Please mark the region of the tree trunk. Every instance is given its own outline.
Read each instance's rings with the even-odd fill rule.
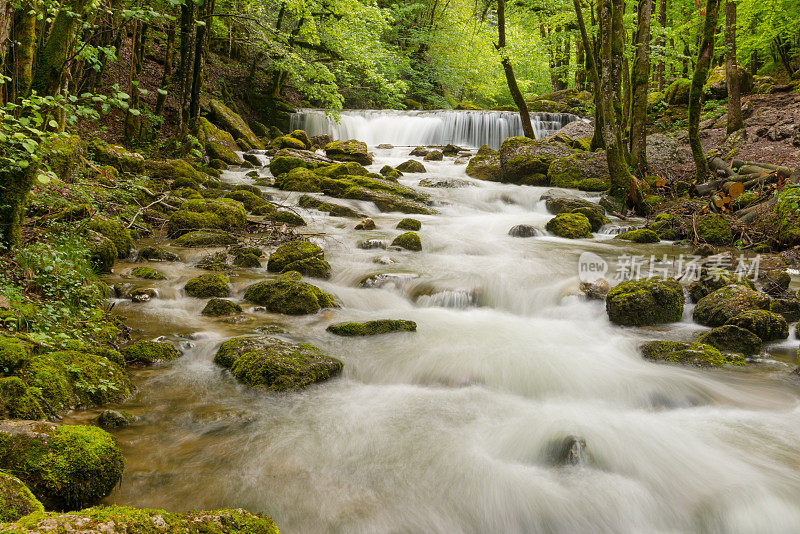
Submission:
[[[25,97],[29,94],[32,84],[33,68],[36,39],[35,29],[37,16],[35,11],[33,2],[27,1],[17,11],[14,33],[17,44],[14,48],[14,62],[15,98]]]
[[[32,164],[24,169],[0,170],[0,241],[7,248],[11,248],[21,243],[21,228],[24,217],[26,200],[38,173],[38,165]]]
[[[63,3],[53,22],[49,35],[38,55],[38,62],[33,81],[32,87],[41,95],[57,95],[62,85],[62,78],[68,65],[69,55],[76,31],[89,0],[72,0]]]
[[[5,74],[6,59],[8,47],[8,41],[11,36],[14,14],[14,10],[12,4],[6,0],[0,0],[0,76]],[[0,86],[0,106],[4,105],[6,101],[6,94],[8,84],[5,83]]]
[[[181,30],[180,59],[180,85],[181,89],[179,101],[180,105],[180,110],[179,117],[181,133],[186,133],[190,116],[191,95],[193,83],[194,57],[196,37],[196,4],[193,2],[187,2],[181,5]]]
[[[603,134],[611,182],[610,194],[625,200],[626,204],[631,207],[638,207],[641,203],[641,194],[636,180],[630,173],[625,156],[622,132],[623,124],[622,120],[621,79],[623,64],[623,15],[624,11],[623,0],[601,0],[600,13],[601,65],[602,101],[604,121]]]
[[[215,6],[215,0],[205,0],[200,9],[199,16],[202,20],[204,24],[198,27],[194,60],[194,68],[190,109],[190,118],[193,120],[198,118],[200,114],[200,96],[202,91],[203,81],[203,75],[205,64],[205,59],[208,49],[208,42],[209,30],[212,26]]]
[[[633,60],[631,88],[632,98],[630,117],[630,124],[631,162],[637,173],[640,176],[647,171],[646,148],[646,133],[647,101],[649,89],[650,69],[649,42],[653,0],[638,0],[637,28],[634,41],[635,47],[635,54]]]
[[[161,117],[163,113],[168,93],[167,88],[170,83],[170,78],[172,75],[173,61],[176,33],[176,24],[171,24],[168,30],[164,61],[164,68],[161,81],[154,112],[156,116]]]
[[[665,87],[666,72],[665,69],[665,61],[664,57],[665,53],[664,47],[665,43],[663,32],[667,25],[667,0],[660,0],[659,7],[659,12],[658,19],[659,25],[662,31],[662,35],[655,41],[659,52],[662,56],[656,68],[656,78],[658,89],[659,91],[663,91]]]
[[[132,44],[132,63],[131,67],[129,88],[130,96],[129,108],[126,114],[124,128],[124,135],[127,140],[130,141],[136,138],[140,132],[141,126],[141,115],[134,115],[130,110],[139,108],[140,95],[139,82],[142,70],[144,55],[147,25],[140,21],[134,22],[134,34]]]
[[[699,137],[699,127],[703,87],[707,78],[709,69],[714,52],[714,40],[721,0],[707,0],[704,28],[697,62],[692,79],[689,101],[688,114],[688,133],[689,141],[696,167],[696,178],[703,181],[708,173],[708,167]]]
[[[509,89],[512,97],[519,111],[524,135],[534,140],[535,136],[531,122],[529,112],[523,96],[517,84],[509,58],[503,55],[506,44],[505,25],[505,0],[498,0],[498,7],[497,11],[498,21],[498,42],[496,46],[502,57],[501,61]]]
[[[603,112],[601,92],[601,82],[598,67],[597,55],[595,51],[595,46],[589,39],[582,13],[581,0],[573,0],[573,4],[580,32],[582,46],[585,51],[586,57],[586,70],[588,71],[592,85],[593,100],[595,108],[595,119],[594,130],[591,145],[592,151],[604,147],[602,134],[603,128]]]
[[[736,35],[737,13],[737,0],[727,0],[726,5],[725,53],[726,65],[726,82],[728,95],[727,114],[727,135],[744,128],[742,111],[741,106],[738,66],[737,58]]]

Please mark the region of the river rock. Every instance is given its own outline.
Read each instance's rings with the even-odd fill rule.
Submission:
[[[391,246],[401,248],[412,251],[421,251],[422,248],[420,236],[414,232],[407,232],[398,236],[392,241]]]
[[[189,296],[198,298],[219,297],[227,297],[230,293],[229,279],[226,275],[219,273],[208,273],[188,280],[183,289]]]
[[[356,140],[349,140],[345,141],[335,141],[326,145],[324,149],[327,156],[331,159],[344,162],[351,161],[357,162],[363,165],[371,165],[373,161],[373,155],[368,152],[366,143]]]
[[[314,169],[327,166],[333,163],[332,159],[317,154],[311,151],[284,148],[278,151],[269,164],[269,169],[272,175],[276,177],[282,174],[287,173],[295,168]]]
[[[660,241],[659,237],[654,231],[647,229],[635,229],[637,230],[632,230],[621,233],[615,236],[614,239],[623,240],[639,243],[656,243]]]
[[[308,209],[314,209],[325,212],[332,216],[339,217],[356,218],[363,217],[363,215],[349,207],[334,203],[324,201],[316,197],[313,197],[309,195],[302,195],[298,202],[298,206]]]
[[[273,391],[300,390],[318,382],[327,380],[340,374],[343,365],[341,361],[323,354],[318,348],[306,343],[298,344],[289,342],[270,336],[232,338],[221,345],[214,358],[215,363],[230,370],[232,375],[239,381],[247,385]]]
[[[431,151],[427,153],[424,157],[424,161],[442,161],[444,156],[442,152],[438,150],[431,150]]]
[[[684,296],[682,286],[674,279],[649,278],[641,280],[632,280],[620,283],[609,292],[606,298],[606,310],[612,323],[628,326],[640,326],[660,324],[680,321],[682,316],[684,304]]]
[[[538,237],[544,234],[539,229],[532,225],[521,224],[513,227],[509,230],[508,235],[512,237],[528,238],[529,237]]]
[[[745,365],[745,358],[739,354],[724,354],[710,345],[698,342],[692,343],[669,341],[652,341],[641,346],[641,352],[645,358],[659,361],[684,364],[700,367],[720,367],[726,365]]]
[[[397,223],[396,229],[406,230],[411,231],[419,231],[421,228],[421,222],[418,220],[410,218],[405,218]]]
[[[407,160],[396,167],[397,170],[403,173],[423,173],[427,172],[423,164],[418,161],[414,160]]]
[[[224,316],[237,314],[242,312],[241,306],[230,300],[218,298],[211,298],[201,312],[202,315],[214,317]]]
[[[584,238],[588,238],[592,236],[592,226],[589,220],[584,214],[576,213],[562,213],[551,219],[547,223],[545,227],[548,231],[559,237],[571,239]]]
[[[165,362],[173,360],[182,356],[182,352],[178,349],[168,343],[156,341],[149,341],[141,340],[121,349],[122,354],[126,364],[137,364],[150,365],[159,362]]]
[[[712,346],[723,352],[730,352],[742,354],[746,356],[751,356],[756,355],[761,351],[762,339],[749,330],[735,325],[725,325],[720,327],[715,328],[709,332],[703,334],[698,338],[698,342],[704,343]]]
[[[586,441],[582,436],[571,435],[560,439],[553,440],[546,446],[545,451],[546,462],[553,466],[574,466],[583,463],[585,455],[586,445]]]
[[[143,303],[148,302],[152,299],[158,297],[158,293],[155,288],[147,287],[142,288],[136,288],[132,290],[128,294],[128,296],[132,302],[137,303]]]
[[[737,284],[732,284],[716,290],[699,300],[693,312],[693,320],[700,324],[713,327],[724,325],[741,313],[749,310],[770,309],[770,300],[768,296]]]
[[[416,146],[409,154],[410,156],[423,157],[427,155],[430,151],[431,150],[423,146]]]
[[[385,241],[376,239],[371,239],[367,240],[358,242],[358,248],[365,250],[380,249],[386,249],[388,245]]]
[[[579,290],[590,300],[605,300],[610,290],[610,283],[605,279],[601,278],[593,282],[581,282],[579,285]]]
[[[15,521],[33,512],[43,512],[44,508],[40,501],[32,494],[30,490],[21,480],[7,473],[0,472],[0,523],[11,522]]]
[[[794,298],[777,298],[772,300],[770,310],[784,317],[787,322],[795,322],[800,320],[800,299]]]
[[[237,139],[242,137],[253,149],[265,149],[264,145],[247,124],[239,115],[219,101],[215,99],[210,99],[209,104],[214,120]]]
[[[752,332],[765,342],[788,338],[789,334],[789,329],[787,321],[781,315],[762,309],[744,311],[729,320],[726,324],[738,326]]]
[[[229,199],[194,199],[184,202],[179,210],[172,213],[169,219],[167,227],[168,234],[172,237],[178,237],[189,232],[206,229],[230,231],[244,228],[247,221],[247,214],[245,208],[240,202]]]
[[[374,220],[370,218],[366,218],[359,222],[354,228],[356,230],[374,230],[376,227]]]
[[[610,186],[610,178],[606,156],[604,152],[580,152],[575,154],[555,159],[548,168],[547,174],[550,186],[577,189],[587,191],[607,191]]]
[[[271,312],[292,315],[302,315],[315,313],[324,308],[338,307],[333,296],[312,285],[293,278],[288,273],[281,278],[270,280],[265,280],[249,286],[244,293],[244,300],[264,307]]]
[[[356,322],[349,322],[333,324],[329,325],[326,330],[334,335],[351,337],[356,336],[369,336],[383,334],[393,332],[416,332],[417,325],[414,321],[382,319],[360,323]]]
[[[469,176],[476,179],[497,182],[502,181],[502,172],[500,162],[499,153],[484,144],[478,151],[477,155],[470,159],[465,172]]]
[[[295,241],[281,244],[270,256],[267,265],[267,270],[271,272],[282,273],[293,271],[309,276],[326,279],[330,277],[331,271],[330,264],[324,259],[324,252],[318,245],[305,241]]]
[[[502,174],[502,181],[527,185],[546,185],[548,181],[547,176],[548,168],[556,159],[571,156],[575,151],[561,143],[550,142],[546,140],[534,140],[524,137],[511,137],[503,141],[499,152]]]

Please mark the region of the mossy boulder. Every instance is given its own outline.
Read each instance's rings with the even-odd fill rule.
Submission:
[[[420,237],[417,233],[409,231],[398,236],[392,241],[391,246],[399,247],[411,251],[422,251],[422,246]]]
[[[777,237],[783,247],[793,247],[800,244],[800,210],[797,209],[800,204],[800,188],[796,187],[787,187],[782,192],[777,195],[776,201],[773,211],[777,217]]]
[[[429,197],[410,188],[389,181],[357,176],[345,176],[336,179],[326,178],[321,182],[320,187],[323,192],[330,196],[356,200],[369,201],[375,204],[377,208],[385,212],[390,212],[394,211],[411,214],[432,214],[432,210],[424,204]]]
[[[689,95],[691,88],[691,80],[682,78],[676,80],[666,88],[664,95],[664,100],[670,105],[688,105],[689,101]]]
[[[698,338],[698,342],[704,343],[712,346],[723,352],[731,352],[751,356],[759,354],[763,340],[750,330],[734,325],[730,324],[715,328],[709,332],[704,333]]]
[[[69,182],[73,180],[82,166],[82,148],[80,136],[71,135],[69,136],[57,136],[52,140],[48,157],[50,169],[62,181]]]
[[[219,297],[227,297],[230,293],[229,279],[226,275],[218,273],[208,273],[188,280],[184,287],[187,295],[198,298]]]
[[[592,237],[592,226],[586,215],[579,213],[562,213],[551,219],[546,223],[545,228],[550,232],[559,237],[572,239]]]
[[[123,411],[111,410],[105,410],[97,417],[97,426],[106,430],[111,430],[125,427],[136,421],[136,417],[129,413]]]
[[[247,215],[243,205],[239,202],[231,199],[205,199],[201,200],[188,200],[182,205],[180,210],[173,212],[169,220],[167,228],[170,236],[178,237],[191,231],[205,229],[233,230],[242,228],[246,225]]]
[[[363,215],[349,207],[324,201],[318,198],[307,195],[302,195],[298,202],[298,206],[308,209],[314,209],[325,212],[332,216],[340,217],[357,218],[363,217]]]
[[[277,338],[265,336],[232,338],[221,345],[214,358],[215,363],[230,370],[232,375],[239,381],[249,386],[275,391],[300,390],[334,377],[341,373],[343,366],[342,362],[324,354],[315,346],[304,343],[291,343]]]
[[[737,354],[723,354],[713,346],[698,342],[692,343],[669,341],[653,341],[642,345],[641,350],[644,357],[648,359],[660,361],[700,367],[720,367],[726,365],[745,365],[744,356]]]
[[[197,188],[207,180],[208,176],[195,168],[189,162],[179,159],[171,159],[173,160],[159,161],[151,160],[146,162],[146,172],[153,179],[165,181],[172,181],[172,188],[187,187]]]
[[[236,113],[219,101],[215,99],[210,99],[209,105],[215,121],[219,124],[226,130],[231,133],[234,138],[242,138],[251,146],[256,149],[263,149],[266,147],[250,128],[244,120]]]
[[[654,231],[663,240],[673,240],[686,238],[687,235],[683,227],[681,219],[678,215],[671,213],[662,213],[657,215],[652,221],[647,224],[647,228]]]
[[[268,311],[290,315],[303,315],[315,313],[324,308],[338,307],[333,296],[310,284],[286,276],[271,280],[265,280],[252,285],[247,288],[244,295],[245,300],[265,307]]]
[[[242,189],[232,191],[224,195],[224,198],[232,199],[241,203],[248,212],[252,212],[268,203],[260,193],[256,194],[249,190],[240,190]]]
[[[395,181],[399,179],[399,178],[403,176],[402,172],[388,165],[384,165],[379,171],[382,176],[386,179]]]
[[[510,183],[520,183],[528,185],[546,185],[548,169],[556,159],[568,157],[575,153],[572,149],[561,143],[544,140],[534,140],[524,137],[510,137],[503,141],[499,152],[502,174],[502,181]]]
[[[335,141],[326,145],[324,150],[328,158],[338,161],[353,161],[365,165],[370,165],[373,161],[373,155],[367,151],[367,145],[363,142],[355,140],[347,140],[345,141]]]
[[[158,247],[145,247],[138,251],[137,261],[171,262],[176,262],[180,261],[180,257],[173,253]]]
[[[587,200],[559,192],[555,190],[551,190],[543,194],[540,199],[545,200],[546,209],[556,215],[568,213],[578,213],[584,215],[589,220],[591,227],[591,231],[597,231],[603,226],[612,222],[605,215],[604,208],[598,204],[591,202]]]
[[[140,278],[150,280],[163,280],[167,277],[161,272],[156,269],[149,267],[143,266],[134,268],[131,272],[131,275]]]
[[[278,223],[294,227],[305,226],[306,222],[300,215],[288,210],[278,210],[270,215],[270,219]]]
[[[44,508],[41,503],[24,483],[16,477],[0,471],[0,523],[13,522],[33,512],[43,512]]]
[[[606,310],[611,322],[619,325],[630,326],[642,326],[676,322],[681,320],[684,304],[684,296],[682,286],[675,279],[648,278],[650,279],[624,281],[610,290],[606,298]]]
[[[439,150],[431,150],[429,153],[424,156],[423,160],[426,161],[442,161],[444,157],[443,153]]]
[[[38,387],[29,386],[18,376],[0,377],[0,419],[14,419],[41,420],[51,413],[46,401],[43,396],[42,392]]]
[[[294,149],[280,149],[270,162],[269,169],[273,176],[278,177],[283,174],[287,173],[296,168],[303,168],[313,170],[321,167],[325,167],[333,163],[331,159],[318,155],[314,152]]]
[[[305,241],[293,241],[281,245],[270,255],[267,266],[267,271],[279,273],[294,271],[310,276],[321,278],[330,278],[330,266],[324,258],[324,252],[318,245]]]
[[[333,324],[329,325],[326,330],[331,333],[340,336],[369,336],[383,334],[393,332],[415,332],[417,327],[415,321],[382,319],[365,322],[349,322]]]
[[[354,228],[356,230],[367,231],[376,229],[376,225],[373,219],[369,218],[365,218],[357,224]]]
[[[323,178],[322,176],[310,170],[303,167],[297,167],[284,174],[278,175],[275,181],[275,187],[279,189],[289,191],[316,192],[320,191],[320,184]]]
[[[755,286],[751,280],[746,277],[721,268],[713,267],[701,270],[701,279],[690,283],[688,287],[688,291],[692,302],[696,303],[709,294],[719,289],[732,284],[740,285],[750,289],[755,290]]]
[[[412,231],[419,231],[422,225],[420,221],[415,219],[409,218],[404,218],[397,224],[396,229]]]
[[[660,241],[658,236],[654,231],[644,228],[646,229],[640,229],[632,230],[618,234],[615,239],[623,240],[638,243],[656,243]]]
[[[789,328],[786,319],[782,316],[776,313],[762,309],[745,311],[730,319],[727,324],[737,326],[748,330],[758,336],[762,341],[767,342],[788,338],[789,334]]]
[[[711,70],[703,88],[704,93],[714,99],[720,100],[727,98],[728,94],[727,85],[727,71],[725,66],[719,66]],[[738,85],[740,94],[742,95],[749,94],[753,89],[754,83],[752,74],[742,66],[735,65],[733,73],[733,82]]]
[[[771,311],[780,315],[788,322],[795,322],[800,320],[800,299],[794,298],[776,298],[772,300],[770,310]]]
[[[24,367],[29,363],[33,356],[33,345],[29,343],[16,338],[2,335],[0,338],[0,374],[11,374]]]
[[[112,402],[119,402],[129,397],[132,392],[132,386],[124,370],[116,363],[101,355],[75,350],[66,350],[41,355],[31,364],[29,384],[41,388],[45,398],[48,386],[45,381],[54,377],[59,381],[63,380],[68,389],[69,399],[62,408],[98,406]],[[52,405],[59,403],[62,395],[54,395]]]
[[[712,292],[698,301],[693,313],[693,319],[698,323],[706,326],[715,327],[724,325],[743,312],[761,309],[767,310],[770,306],[770,300],[768,296],[738,284],[731,284]]]
[[[201,312],[202,315],[214,317],[232,315],[243,312],[241,306],[234,302],[226,299],[216,298],[211,298]]]
[[[550,186],[591,191],[604,191],[608,189],[610,177],[605,152],[580,152],[572,155],[555,159],[548,168],[547,175]]]
[[[94,217],[86,224],[89,229],[98,233],[112,241],[116,249],[119,258],[124,258],[130,255],[133,245],[133,240],[127,228],[118,221],[99,217]]]
[[[121,351],[127,364],[150,365],[159,362],[165,362],[174,360],[182,356],[182,352],[169,343],[163,342],[141,340],[125,347]]]
[[[219,231],[192,231],[182,235],[175,240],[175,245],[186,247],[213,247],[233,245],[238,241],[236,237],[227,233]]]
[[[696,226],[697,234],[701,241],[713,245],[720,246],[731,245],[733,241],[733,234],[730,225],[722,215],[712,214],[701,218],[697,221]]]
[[[49,423],[25,421],[1,421],[0,426],[0,468],[24,482],[36,497],[48,508],[61,509],[76,509],[94,504],[108,495],[120,480],[124,467],[124,459],[118,444],[112,436],[100,428],[88,426],[60,426]]]
[[[502,171],[500,161],[499,153],[488,146],[489,145],[485,145],[480,148],[475,156],[471,158],[466,168],[466,174],[473,178],[487,181],[500,182],[502,179]]]
[[[283,135],[285,136],[278,137],[272,140],[270,144],[271,147],[277,149],[283,149],[285,148],[299,150],[307,150],[308,148],[303,141],[292,136],[288,135]]]
[[[236,152],[240,150],[233,136],[228,132],[219,128],[202,116],[198,122],[198,136],[201,142],[203,142],[206,152],[211,160],[218,160],[230,165],[241,165],[242,159]]]
[[[121,172],[125,172],[137,174],[143,172],[145,165],[145,160],[142,155],[128,150],[118,145],[111,145],[97,138],[89,142],[87,147],[96,162],[111,166]]]
[[[242,254],[238,254],[234,256],[233,265],[238,267],[247,268],[261,268],[261,263],[259,257],[254,254],[250,253],[244,253]]]
[[[407,160],[396,167],[397,170],[403,173],[423,173],[427,172],[423,164],[418,161],[414,160]]]
[[[113,266],[119,254],[114,244],[110,239],[95,231],[87,230],[85,242],[90,252],[90,260],[94,270],[99,273],[110,273]]]
[[[335,163],[322,167],[317,168],[314,172],[322,176],[330,177],[351,176],[366,176],[370,173],[364,166],[357,162],[353,161],[343,162]]]

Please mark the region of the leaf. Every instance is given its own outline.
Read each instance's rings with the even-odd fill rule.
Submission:
[[[36,178],[36,182],[40,185],[46,185],[50,183],[51,179],[48,175],[43,173],[39,173]]]
[[[48,123],[48,125],[52,128],[57,128],[58,126],[58,122],[54,120],[50,120]]]

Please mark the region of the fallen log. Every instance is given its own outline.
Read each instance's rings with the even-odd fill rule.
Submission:
[[[728,177],[736,174],[731,168],[725,161],[718,157],[713,157],[708,163],[710,169],[716,174],[714,175]]]

